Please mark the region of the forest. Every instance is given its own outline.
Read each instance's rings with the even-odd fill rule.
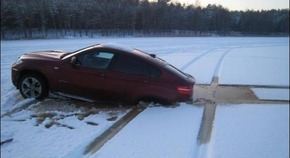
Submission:
[[[170,0],[158,0],[154,1],[142,0],[1,0],[1,39],[17,39],[48,38],[79,37],[112,36],[211,36],[215,35],[220,36],[289,36],[289,8],[282,9],[260,10],[232,11],[220,5],[214,5],[210,4],[204,7],[201,7],[198,0],[193,4],[189,5],[173,2]]]

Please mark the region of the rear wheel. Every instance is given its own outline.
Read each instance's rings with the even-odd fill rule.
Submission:
[[[45,81],[41,76],[33,74],[28,74],[23,76],[22,76],[19,83],[19,88],[21,95],[25,98],[29,98],[42,99],[48,95],[48,87]]]

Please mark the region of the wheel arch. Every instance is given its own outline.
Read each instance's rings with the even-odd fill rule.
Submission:
[[[46,85],[49,90],[49,83],[47,78],[44,74],[39,71],[35,70],[25,70],[23,71],[19,74],[19,75],[17,79],[17,89],[19,89],[20,84],[20,80],[24,75],[28,75],[31,74],[36,75],[42,78],[46,84]]]

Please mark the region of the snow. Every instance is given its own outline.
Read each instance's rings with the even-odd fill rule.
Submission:
[[[153,158],[167,157],[166,158],[186,157],[193,154],[192,151],[197,146],[196,141],[203,111],[203,107],[198,107],[182,103],[179,107],[173,108],[154,107],[148,108],[135,118],[112,139],[105,144],[98,152],[89,157],[108,158],[127,158],[131,157],[146,158],[148,157]],[[113,148],[115,152],[111,152]]]
[[[56,120],[48,117],[40,124],[36,117],[32,117],[32,115],[38,114],[29,110],[22,110],[20,112],[1,118],[1,141],[13,138],[13,143],[1,145],[1,156],[6,157],[35,157],[50,158],[54,157],[71,158],[72,152],[76,157],[80,157],[89,143],[95,138],[101,134],[126,113],[124,112],[119,114],[117,119],[114,121],[108,121],[110,111],[106,112],[101,112],[96,115],[90,115],[82,120],[78,119],[76,115],[70,115],[70,112],[62,113],[51,111],[46,111],[57,115],[53,118],[60,117],[63,115],[68,115],[64,119]],[[60,126],[54,125],[49,128],[46,127],[55,120]],[[98,125],[94,126],[87,123],[88,121],[97,123]],[[30,106],[38,106],[40,105],[34,104]],[[68,106],[67,104],[62,106]]]
[[[107,158],[114,157],[126,158],[135,157],[162,157],[173,158],[177,157],[182,158],[197,157],[204,158],[217,157],[230,158],[235,157],[240,158],[257,157],[270,158],[274,157],[285,158],[289,157],[289,104],[277,105],[273,104],[265,105],[250,104],[230,105],[218,105],[213,126],[213,130],[210,143],[203,145],[198,145],[197,140],[198,130],[204,108],[190,105],[183,104],[175,109],[157,107],[149,108],[139,115],[132,121],[120,132],[103,146],[96,154],[86,156],[89,157]]]
[[[285,89],[271,88],[272,89],[268,88],[251,88],[259,99],[268,100],[284,100],[289,101],[289,89]]]
[[[211,140],[205,153],[206,157],[239,158],[246,158],[250,157],[257,158],[289,158],[289,104],[281,105],[265,105],[243,104],[241,105],[235,105],[217,106],[216,115],[214,122],[214,126]]]
[[[11,82],[11,65],[22,54],[30,51],[47,50],[57,50],[72,51],[99,43],[114,43],[136,48],[153,53],[166,60],[171,64],[194,76],[198,84],[211,84],[213,77],[219,77],[219,84],[262,86],[266,88],[251,88],[260,99],[269,100],[280,100],[289,101],[289,38],[245,37],[241,38],[231,37],[163,38],[101,38],[67,39],[33,40],[1,41],[1,142],[13,138],[12,142],[1,144],[1,157],[59,157],[63,158],[80,157],[168,157],[188,158],[235,157],[275,157],[284,158],[289,157],[289,103],[282,104],[258,104],[218,105],[216,110],[211,139],[208,144],[197,144],[197,138],[203,115],[204,105],[199,106],[182,103],[175,108],[155,107],[148,107],[128,124],[98,151],[91,155],[83,155],[85,148],[96,138],[128,112],[120,110],[113,111],[117,115],[117,120],[107,121],[111,116],[112,110],[102,110],[92,113],[81,119],[77,116],[83,114],[85,106],[81,104],[77,106],[66,100],[49,99],[39,102],[28,99],[24,100]],[[42,121],[34,115],[52,115],[52,117],[45,117]],[[87,122],[97,123],[99,125],[91,125]],[[271,87],[283,87],[281,88],[267,88]]]
[[[223,68],[220,73],[220,84],[229,84],[252,85],[268,85],[285,86],[289,86],[289,46],[283,46],[267,46],[244,48],[240,48],[231,50],[225,58],[222,68]]]

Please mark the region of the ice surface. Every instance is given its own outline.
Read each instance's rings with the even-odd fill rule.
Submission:
[[[105,158],[128,158],[132,157],[145,158],[158,158],[162,157],[171,158],[185,158],[194,153],[191,152],[197,147],[196,141],[204,107],[198,107],[182,103],[179,107],[173,108],[156,107],[148,108],[140,114],[115,136],[109,141],[96,153],[90,156],[92,157]]]
[[[257,158],[289,158],[289,104],[283,105],[264,105],[242,104],[240,105],[234,105],[218,106],[216,112],[212,137],[211,141],[205,154],[207,158],[211,157],[218,158],[216,157],[229,158],[246,158],[250,157]]]
[[[271,46],[251,47],[234,49],[225,57],[220,74],[220,84],[228,84],[251,85],[268,85],[285,86],[289,86],[289,46],[284,45],[280,46]]]
[[[11,65],[22,54],[30,51],[49,50],[57,50],[72,51],[99,43],[115,43],[144,50],[163,58],[173,65],[194,76],[198,84],[210,84],[214,76],[218,76],[221,84],[256,85],[289,87],[289,38],[265,38],[248,37],[238,38],[233,37],[221,38],[155,38],[106,38],[31,40],[1,41],[1,115],[19,108],[21,110],[11,115],[1,116],[1,141],[13,138],[12,142],[1,145],[1,157],[60,157],[64,158],[83,157],[84,148],[95,138],[112,125],[115,121],[107,121],[108,115],[104,113],[91,115],[82,120],[73,115],[57,121],[66,127],[54,125],[49,128],[44,127],[52,122],[48,117],[40,124],[36,118],[30,116],[34,113],[24,108],[29,100],[23,100],[18,92],[11,82]],[[226,106],[221,104],[217,109],[210,144],[197,145],[196,140],[202,116],[203,107],[196,107],[192,105],[183,104],[177,108],[150,107],[140,114],[96,153],[84,157],[157,157],[200,158],[221,157],[225,158],[254,157],[275,157],[284,158],[289,157],[289,105],[256,105],[246,104]],[[252,88],[256,95],[261,99],[280,100],[289,100],[289,90],[283,90]],[[85,122],[96,122],[97,126],[90,125]],[[68,106],[64,100],[59,106]],[[68,114],[71,112],[56,113],[57,115]]]
[[[82,156],[88,144],[107,129],[115,122],[124,115],[124,112],[117,115],[119,117],[115,120],[111,121],[106,120],[110,117],[107,112],[101,112],[97,114],[88,116],[83,120],[78,119],[76,115],[73,115],[57,120],[47,117],[41,123],[38,117],[31,117],[34,113],[28,110],[24,110],[7,117],[1,118],[1,141],[13,138],[13,142],[1,145],[1,157],[11,157],[15,158],[28,157],[33,157],[50,158],[54,157],[71,158],[73,154],[75,158]],[[97,123],[97,125],[88,125],[88,121]],[[52,125],[49,129],[48,127],[52,122]],[[63,113],[58,115],[60,116],[67,113]]]
[[[259,99],[270,100],[284,100],[289,101],[289,89],[285,89],[271,88],[251,88],[258,97]]]

